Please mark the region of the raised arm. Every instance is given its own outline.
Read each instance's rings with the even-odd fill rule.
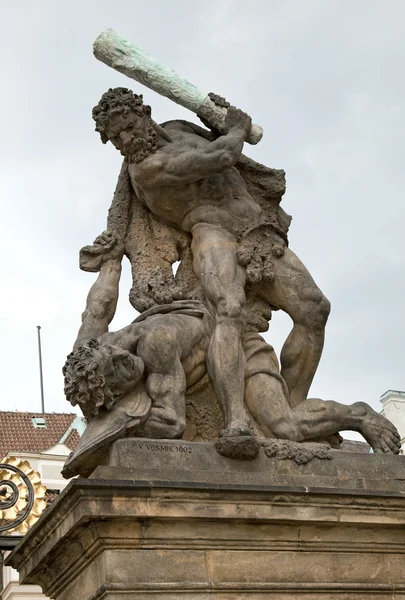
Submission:
[[[247,114],[234,107],[230,107],[227,112],[226,121],[227,133],[204,147],[197,149],[187,147],[179,149],[176,144],[171,152],[159,153],[155,161],[150,161],[147,167],[148,173],[144,173],[144,180],[149,180],[151,185],[173,186],[190,183],[197,181],[213,173],[220,173],[236,164],[242,152],[244,142],[250,131],[251,119]]]
[[[85,311],[82,315],[82,323],[74,346],[74,350],[91,338],[96,338],[108,331],[108,327],[114,316],[118,299],[118,289],[121,272],[121,262],[124,250],[123,243],[116,234],[106,231],[96,238],[93,245],[84,247],[80,252],[80,268],[86,271],[95,272],[99,271],[98,277],[88,293]]]

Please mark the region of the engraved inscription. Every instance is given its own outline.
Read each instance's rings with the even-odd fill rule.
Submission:
[[[188,446],[184,445],[180,446],[174,446],[165,444],[153,443],[155,444],[147,443],[138,443],[139,450],[144,450],[154,452],[179,453],[183,455],[185,454],[189,454],[193,453],[192,448]]]

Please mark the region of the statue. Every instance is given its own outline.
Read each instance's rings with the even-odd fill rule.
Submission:
[[[147,310],[130,325],[117,332],[108,332],[108,326],[115,312],[124,246],[118,236],[107,231],[97,237],[93,245],[81,250],[81,269],[94,269],[95,257],[100,275],[90,290],[76,343],[64,366],[66,397],[72,404],[80,406],[89,424],[75,452],[68,458],[63,471],[65,477],[89,474],[102,459],[112,442],[122,437],[133,436],[160,439],[177,439],[182,437],[186,428],[186,390],[202,379],[206,372],[206,356],[212,334],[212,318],[203,303],[193,300],[176,301]],[[304,442],[326,437],[348,429],[359,430],[376,452],[397,452],[400,446],[399,437],[393,425],[362,401],[349,406],[330,401],[309,399],[292,409],[287,401],[288,389],[278,371],[277,360],[271,347],[257,333],[247,332],[242,336],[242,346],[246,355],[244,403],[262,445],[273,437],[294,442]],[[245,444],[245,459],[256,457],[255,445]],[[266,306],[256,306],[267,318]],[[313,445],[316,453],[321,447]]]
[[[287,384],[292,404],[296,406],[306,397],[322,352],[325,325],[329,309],[328,303],[301,262],[287,247],[286,233],[274,219],[269,219],[250,193],[242,176],[235,166],[240,159],[244,140],[250,130],[251,118],[237,109],[229,107],[226,119],[227,134],[210,141],[196,127],[184,122],[170,122],[161,127],[151,120],[150,109],[143,106],[142,98],[125,89],[119,88],[105,93],[92,113],[103,142],[110,140],[124,156],[131,184],[139,202],[158,218],[192,237],[191,248],[194,272],[200,283],[205,303],[216,323],[207,353],[207,368],[226,418],[224,435],[251,435],[243,405],[243,354],[240,337],[246,323],[245,288],[246,283],[272,307],[284,309],[293,319],[294,326],[281,355],[281,373]]]
[[[284,172],[262,166],[242,154],[244,141],[258,143],[262,132],[245,112],[231,106],[221,97],[211,93],[205,100],[195,87],[141,53],[148,68],[132,59],[137,49],[124,42],[112,60],[113,66],[175,100],[196,110],[208,130],[186,121],[170,121],[159,125],[153,120],[151,108],[143,103],[143,97],[125,88],[108,89],[92,112],[102,143],[110,142],[125,156],[107,222],[107,231],[80,252],[80,267],[87,271],[100,273],[90,292],[77,340],[64,368],[65,392],[69,401],[80,406],[90,423],[76,451],[68,460],[63,471],[66,477],[91,471],[114,440],[127,436],[174,439],[187,435],[186,396],[207,374],[221,409],[223,424],[218,429],[217,451],[228,457],[248,460],[256,457],[260,447],[275,438],[297,443],[336,438],[340,429],[359,430],[376,452],[400,452],[399,436],[394,426],[362,402],[348,407],[334,402],[306,398],[322,353],[329,303],[303,264],[288,247],[289,217],[279,205],[285,190]],[[107,332],[117,304],[122,255],[130,258],[133,280],[129,301],[141,314],[132,324],[118,332]],[[285,311],[293,319],[293,327],[280,355],[281,371],[273,348],[258,334],[266,330],[273,309]],[[309,455],[324,452],[315,445]],[[172,265],[179,260],[180,266],[174,275]],[[105,56],[97,45],[98,58]]]
[[[334,401],[307,397],[322,351],[330,304],[288,244],[290,218],[279,205],[286,188],[284,172],[261,165],[242,154],[245,143],[259,143],[263,132],[246,113],[216,94],[206,94],[109,30],[97,38],[94,48],[97,57],[145,86],[192,110],[202,120],[203,127],[184,120],[157,124],[142,96],[124,87],[108,89],[92,112],[103,143],[110,142],[124,157],[104,232],[78,253],[81,269],[95,274],[74,346],[63,367],[66,399],[84,413],[88,424],[73,453],[67,459],[61,473],[67,478],[81,476],[70,482],[60,497],[7,558],[6,565],[19,569],[21,584],[40,584],[45,595],[58,600],[119,599],[285,598],[403,598],[403,569],[393,550],[402,550],[398,528],[404,522],[405,492],[399,434],[393,424],[360,401],[348,406]],[[130,323],[116,331],[109,330],[117,307],[122,261],[128,258],[133,276],[128,297],[135,311]],[[274,310],[283,310],[292,317],[293,328],[278,358],[269,341],[263,339]],[[378,455],[338,452],[341,429],[359,431]]]

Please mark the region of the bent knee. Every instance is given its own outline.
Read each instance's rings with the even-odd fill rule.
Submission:
[[[301,301],[297,317],[294,320],[298,323],[315,330],[324,329],[330,313],[331,305],[329,301],[318,288],[315,288],[305,294]]]
[[[216,320],[217,323],[229,323],[234,325],[238,327],[242,327],[246,322],[247,319],[246,308],[243,304],[236,301],[228,302],[218,305],[217,309]]]
[[[292,441],[299,441],[299,431],[298,420],[294,414],[290,414],[288,417],[280,418],[275,420],[271,420],[269,424],[269,428],[274,436],[278,439],[284,439]]]
[[[246,300],[243,287],[241,290],[237,289],[232,292],[234,293],[229,293],[217,299],[217,301],[213,303],[216,314],[217,320],[233,320],[237,322],[243,322],[246,318]]]

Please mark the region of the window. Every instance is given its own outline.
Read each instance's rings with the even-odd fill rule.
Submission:
[[[40,417],[34,417],[33,419],[32,417],[33,426],[36,428],[46,428],[46,422],[44,418]]]

